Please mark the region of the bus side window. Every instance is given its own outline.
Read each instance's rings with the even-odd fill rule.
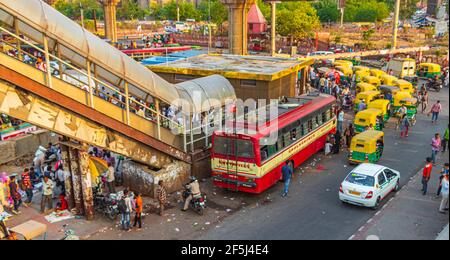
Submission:
[[[313,123],[311,118],[309,121],[308,119],[308,127],[307,125],[308,129],[308,133],[312,131],[313,129]]]
[[[324,112],[321,114],[323,123],[328,121],[330,119],[327,119],[326,112]]]
[[[308,128],[308,122],[306,122],[302,124],[302,127],[304,135],[307,135],[309,133]]]
[[[318,115],[314,116],[312,120],[314,121],[312,122],[313,124],[312,128],[314,129],[318,128],[319,125],[318,120],[318,116],[316,116]]]
[[[323,118],[322,114],[319,114],[317,115],[318,125],[321,126],[325,120],[323,120]]]

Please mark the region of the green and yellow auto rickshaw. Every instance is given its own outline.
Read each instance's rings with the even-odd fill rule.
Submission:
[[[368,109],[374,108],[372,109],[378,109],[382,111],[383,119],[384,122],[387,122],[389,119],[391,115],[391,103],[389,100],[385,99],[377,99],[368,104]]]
[[[355,100],[355,105],[354,110],[357,111],[358,111],[358,107],[362,99],[365,102],[366,106],[371,102],[379,98],[381,94],[379,91],[365,91],[367,92],[362,92],[357,94]]]
[[[399,87],[400,91],[410,92],[408,93],[413,94],[415,93],[415,89],[412,83],[405,80],[400,79],[393,82],[395,87],[396,86]]]
[[[354,72],[355,76],[355,81],[358,83],[364,80],[362,79],[367,76],[370,76],[370,72],[365,70],[357,70]]]
[[[393,85],[394,81],[398,80],[398,78],[394,76],[386,74],[384,76],[383,74],[380,78],[382,85]]]
[[[417,76],[420,77],[431,78],[435,78],[436,76],[440,77],[441,75],[441,66],[437,64],[433,63],[420,63],[417,69]]]
[[[379,109],[373,108],[369,108],[358,112],[355,116],[354,123],[355,131],[356,133],[360,133],[366,131],[366,129],[371,127],[375,130],[377,130],[381,131],[384,127],[383,115],[383,111]]]
[[[384,133],[381,131],[373,130],[369,130],[356,135],[352,139],[350,147],[349,157],[348,157],[350,164],[369,163],[375,163],[379,161],[383,153],[384,147]]]
[[[377,87],[379,87],[381,84],[381,82],[379,78],[375,76],[367,76],[363,77],[362,81],[373,85]]]
[[[356,84],[356,94],[358,94],[362,92],[372,91],[376,91],[378,90],[377,87],[369,83],[363,82],[361,82]]]

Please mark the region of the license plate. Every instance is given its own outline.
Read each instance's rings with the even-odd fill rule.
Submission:
[[[362,194],[359,192],[353,191],[349,191],[349,194],[357,196],[360,196]]]

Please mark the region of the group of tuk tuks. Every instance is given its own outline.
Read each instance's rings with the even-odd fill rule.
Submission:
[[[352,164],[367,162],[371,163],[375,163],[379,161],[383,153],[384,145],[384,124],[392,117],[399,117],[399,109],[404,105],[407,109],[407,115],[413,126],[416,122],[416,118],[418,102],[416,95],[416,90],[412,82],[417,82],[411,78],[418,77],[430,78],[440,74],[440,66],[436,64],[426,63],[419,64],[419,69],[415,71],[415,62],[411,65],[405,66],[406,63],[411,64],[411,59],[394,59],[390,64],[394,69],[395,62],[400,62],[401,69],[408,69],[409,71],[400,71],[397,76],[391,75],[380,69],[376,69],[358,65],[355,67],[351,61],[343,60],[336,60],[333,65],[340,73],[350,81],[354,74],[356,83],[356,96],[354,104],[354,109],[356,113],[354,124],[356,134],[352,139],[350,147],[349,160]],[[358,112],[359,104],[363,100],[366,105],[366,109]],[[415,75],[410,75],[412,71]]]

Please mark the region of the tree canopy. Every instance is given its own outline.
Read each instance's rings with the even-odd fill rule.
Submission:
[[[344,15],[344,20],[347,22],[375,22],[380,21],[388,17],[391,11],[390,6],[388,2],[393,0],[347,0],[346,3]],[[336,1],[332,0],[322,0],[317,2],[313,5],[316,10],[319,17],[322,22],[334,22],[339,21],[340,13],[337,7]]]
[[[320,21],[316,11],[310,3],[304,2],[288,2],[277,5],[277,20],[276,29],[279,34],[283,36],[290,36],[296,39],[304,38],[313,36],[314,32],[320,29]]]
[[[95,9],[97,18],[103,18],[103,9],[100,3],[96,0],[75,0],[70,2],[63,0],[58,0],[52,4],[57,10],[66,16],[73,19],[80,18],[81,14],[80,7],[80,2],[84,12],[84,17],[87,19],[94,19],[94,11]]]
[[[200,11],[202,20],[207,21],[209,20],[209,15],[210,15],[211,20],[214,23],[220,25],[224,22],[228,20],[228,8],[223,4],[222,4],[220,0],[202,0],[199,5],[198,10]],[[210,14],[209,13],[209,9],[210,10]]]

